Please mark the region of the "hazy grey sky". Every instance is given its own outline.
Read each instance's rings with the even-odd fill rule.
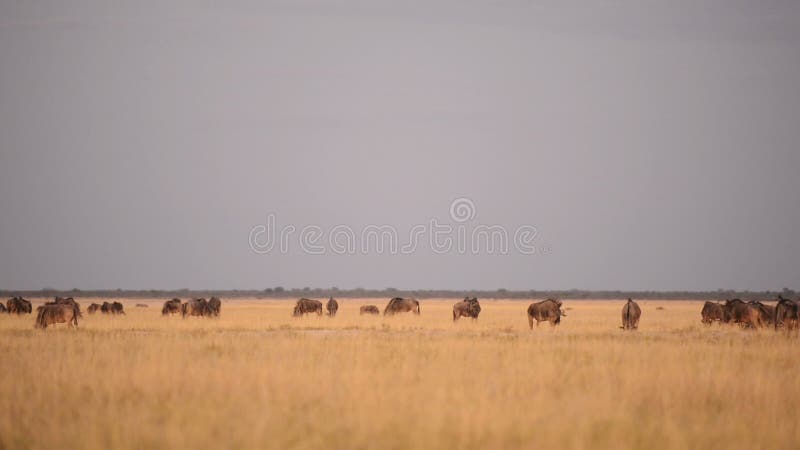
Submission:
[[[482,288],[763,289],[800,288],[800,3],[792,1],[401,2],[376,1],[196,2],[16,2],[0,0],[0,288],[212,288],[317,287]],[[247,243],[250,230],[274,211],[279,226],[393,225],[403,232],[432,218],[448,219],[450,202],[457,197],[470,197],[478,211],[471,224],[536,225],[545,255],[438,255],[424,248],[410,255],[307,255],[302,252],[255,254]]]

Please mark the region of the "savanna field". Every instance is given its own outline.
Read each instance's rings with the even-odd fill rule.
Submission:
[[[372,303],[383,309],[388,299],[341,299],[337,317],[291,317],[294,300],[224,300],[220,319],[161,317],[162,300],[123,299],[127,316],[87,315],[86,308],[94,299],[78,299],[84,314],[77,331],[62,324],[44,331],[33,329],[34,315],[0,315],[0,449],[278,448],[283,449],[340,448],[514,449],[519,448],[797,448],[800,443],[800,338],[771,330],[746,331],[734,326],[700,324],[701,301],[640,301],[642,316],[638,332],[620,331],[622,301],[564,301],[566,316],[555,330],[545,322],[530,331],[525,314],[529,301],[483,300],[480,319],[452,322],[453,299],[421,300],[421,315],[359,316],[359,306]],[[32,299],[35,308],[45,299]]]

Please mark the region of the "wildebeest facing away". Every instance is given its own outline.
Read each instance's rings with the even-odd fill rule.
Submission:
[[[9,314],[32,314],[32,304],[27,300],[21,297],[13,297],[7,301],[6,307]]]
[[[622,324],[621,328],[624,330],[634,330],[638,329],[638,325],[641,315],[641,310],[638,304],[629,297],[622,309]]]
[[[473,298],[465,297],[462,301],[455,303],[453,307],[453,322],[457,321],[461,317],[469,317],[475,319],[477,319],[481,311],[481,308],[477,298]]]
[[[37,315],[35,323],[36,328],[46,329],[49,325],[53,325],[57,323],[67,323],[69,327],[78,327],[78,319],[81,315],[78,305],[73,302],[72,304],[51,302],[38,307],[37,310]]]
[[[761,314],[758,307],[747,303],[739,299],[728,299],[723,306],[723,321],[726,323],[737,323],[746,328],[758,328],[762,326],[761,318]]]
[[[384,311],[384,315],[392,315],[403,312],[412,312],[418,316],[420,313],[420,306],[418,300],[411,298],[403,298],[395,297],[390,300]]]
[[[529,326],[532,330],[534,318],[538,327],[540,321],[546,321],[550,322],[551,326],[555,326],[559,324],[562,316],[567,316],[561,310],[562,302],[557,299],[549,299],[539,302],[530,304],[527,311]]]
[[[166,316],[172,314],[176,314],[181,312],[181,300],[178,298],[174,298],[165,302],[162,308],[162,316]]]
[[[800,325],[800,305],[798,302],[783,298],[782,296],[779,296],[777,305],[775,307],[774,326],[776,330],[781,327],[784,327],[790,331],[797,329]]]
[[[96,303],[92,303],[87,309],[87,311],[89,314],[93,314],[100,310],[101,307],[102,306]]]
[[[328,311],[328,315],[332,317],[336,315],[339,306],[337,301],[333,298],[331,296],[326,304],[326,310]]]
[[[311,313],[316,313],[321,316],[323,313],[323,306],[321,301],[304,298],[302,298],[297,301],[293,311],[293,317],[299,317]]]
[[[217,317],[220,315],[221,305],[221,300],[217,297],[211,297],[207,304],[207,314],[213,317]]]
[[[360,307],[360,315],[367,314],[375,315],[379,315],[380,311],[378,307],[374,305],[364,305]]]
[[[184,319],[188,316],[209,316],[208,305],[208,301],[204,298],[197,298],[189,300],[181,305],[181,314]]]
[[[105,314],[118,315],[125,315],[123,306],[120,302],[114,301],[113,303],[105,302],[104,301],[100,308],[101,313]]]
[[[715,302],[706,301],[701,312],[701,322],[705,324],[711,325],[715,321],[719,321],[720,323],[724,321],[724,316],[723,305]]]

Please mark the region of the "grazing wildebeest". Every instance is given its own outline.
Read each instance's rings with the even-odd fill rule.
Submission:
[[[181,305],[181,313],[183,318],[186,318],[188,316],[209,316],[208,307],[208,301],[204,298],[197,298],[189,300]]]
[[[774,320],[775,312],[775,307],[770,305],[766,305],[757,300],[752,300],[748,302],[748,305],[757,309],[759,313],[760,318],[762,325],[772,325]]]
[[[78,320],[81,316],[80,310],[76,303],[69,304],[67,303],[58,303],[51,302],[38,307],[37,310],[37,315],[35,323],[35,327],[45,329],[50,325],[58,323],[67,323],[69,327],[78,326]]]
[[[390,300],[384,311],[384,315],[392,315],[403,312],[412,312],[418,316],[420,313],[420,306],[418,300],[411,298],[403,298],[395,297]]]
[[[367,314],[375,315],[379,315],[380,311],[378,307],[374,305],[364,305],[360,307],[360,315]]]
[[[6,307],[9,314],[32,314],[32,304],[27,300],[21,297],[13,297],[7,301]]]
[[[221,300],[217,297],[211,297],[207,304],[207,314],[213,317],[217,317],[220,315],[221,305]]]
[[[481,308],[477,298],[472,298],[466,297],[461,301],[455,303],[453,307],[453,322],[457,321],[461,317],[469,317],[475,319],[477,319],[481,311]]]
[[[723,306],[723,319],[725,323],[737,323],[746,328],[760,328],[762,325],[760,312],[758,306],[749,304],[739,299],[728,299]]]
[[[624,330],[634,330],[638,329],[638,325],[641,315],[641,310],[638,304],[629,297],[622,309],[622,324],[621,328]]]
[[[89,314],[93,314],[100,310],[101,307],[102,306],[96,303],[92,303],[87,309],[87,311]]]
[[[775,308],[774,325],[776,330],[780,327],[784,327],[790,331],[797,329],[800,325],[800,305],[798,302],[783,298],[782,296],[779,296],[778,302]]]
[[[720,323],[724,321],[724,314],[723,305],[715,302],[706,301],[701,312],[701,322],[705,324],[711,325],[715,320],[720,322]]]
[[[336,315],[339,306],[337,301],[333,298],[331,296],[326,304],[326,310],[328,311],[328,315],[332,317]]]
[[[549,299],[539,302],[530,304],[527,311],[529,326],[532,330],[534,318],[538,327],[540,321],[546,321],[550,322],[551,326],[555,326],[559,324],[562,316],[567,316],[561,310],[562,302],[557,299]]]
[[[178,298],[174,298],[171,300],[165,301],[165,302],[162,308],[162,315],[165,316],[171,314],[176,314],[181,312],[181,300]]]
[[[304,298],[302,298],[297,301],[293,311],[293,317],[299,317],[311,313],[316,313],[321,316],[323,313],[323,306],[321,301]]]
[[[114,303],[105,302],[104,301],[100,308],[101,313],[105,314],[118,315],[125,315],[124,309],[122,304],[116,301],[112,302]]]

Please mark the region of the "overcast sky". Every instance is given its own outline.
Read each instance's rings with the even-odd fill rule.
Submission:
[[[800,288],[800,3],[792,1],[725,1],[450,2],[326,1],[134,2],[88,1],[18,2],[0,0],[0,288],[173,288],[358,287],[381,288],[635,289]],[[293,244],[288,252],[255,253],[249,243],[250,231],[274,212],[278,226],[348,226],[357,232],[370,224],[395,226],[404,241],[413,224],[450,221],[450,202],[464,196],[475,204],[475,216],[463,225],[536,226],[536,254],[438,254],[423,246],[411,254],[307,255]]]

